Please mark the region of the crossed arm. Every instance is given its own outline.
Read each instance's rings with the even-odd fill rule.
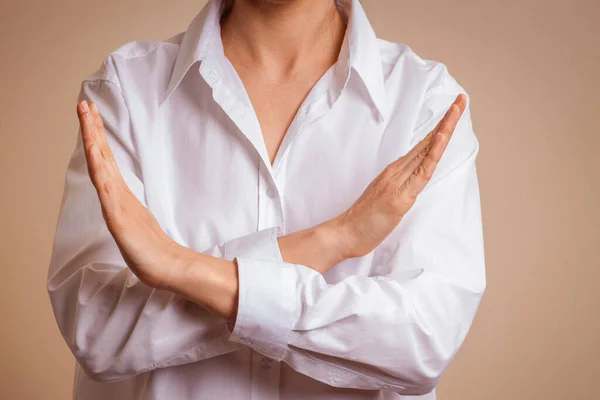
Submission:
[[[197,361],[241,348],[241,343],[332,386],[394,390],[403,394],[421,394],[431,390],[459,347],[468,330],[485,285],[478,188],[474,160],[479,146],[472,132],[469,116],[459,119],[466,107],[466,95],[458,95],[443,119],[437,110],[438,125],[407,154],[385,168],[347,212],[316,227],[278,238],[274,227],[249,234],[199,252],[180,246],[167,237],[143,203],[142,187],[125,134],[128,118],[120,108],[118,88],[107,81],[83,84],[80,100],[90,100],[77,103],[82,132],[69,166],[47,286],[61,332],[87,374],[98,380],[117,380],[153,369]],[[375,277],[351,276],[336,284],[327,284],[321,273],[347,258],[368,254],[389,235],[411,234],[412,243],[401,243],[377,269],[383,273]],[[455,130],[461,135],[451,165],[437,175],[433,173]],[[73,233],[73,221],[83,217],[89,220]],[[452,214],[441,227],[435,220],[446,214]],[[104,103],[102,119],[95,104]],[[448,95],[438,100],[448,106]],[[230,333],[227,322],[234,325]]]

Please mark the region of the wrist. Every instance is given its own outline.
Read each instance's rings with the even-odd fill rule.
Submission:
[[[322,224],[317,226],[305,229],[277,238],[278,245],[283,261],[290,263],[300,264],[322,273],[326,271],[342,260],[334,231],[330,225]]]
[[[340,215],[329,220],[315,227],[318,231],[322,241],[327,247],[336,260],[337,263],[349,258],[352,258],[350,234],[345,228],[344,218],[344,214],[340,214]]]
[[[168,264],[166,275],[162,281],[162,284],[156,289],[167,290],[179,294],[191,271],[199,267],[199,259],[196,252],[189,248],[177,244],[170,263]]]
[[[348,258],[347,248],[345,240],[345,236],[342,231],[339,219],[335,218],[309,229],[311,241],[308,247],[312,249],[315,256],[315,265],[317,265],[317,270],[322,273]]]
[[[218,258],[183,247],[183,249],[174,265],[173,271],[170,278],[170,284],[167,290],[180,295],[195,303],[204,307],[211,311],[216,313],[229,320],[235,317],[237,309],[238,280],[237,275],[237,267],[234,262]]]

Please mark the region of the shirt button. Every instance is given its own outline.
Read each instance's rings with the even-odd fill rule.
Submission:
[[[269,187],[266,192],[266,193],[269,198],[273,198],[275,195],[275,189],[273,187]]]
[[[273,361],[273,360],[266,357],[263,357],[260,361],[260,366],[264,369],[268,369],[272,367]]]

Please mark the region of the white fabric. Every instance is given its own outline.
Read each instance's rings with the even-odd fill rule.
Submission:
[[[381,245],[366,256],[344,260],[323,275],[303,265],[283,262],[276,237],[317,225],[345,211],[387,164],[406,153],[437,124],[458,93],[466,93],[441,62],[420,58],[408,45],[377,39],[358,0],[349,7],[349,24],[338,62],[315,85],[294,119],[271,166],[257,119],[240,79],[223,53],[219,24],[220,1],[212,1],[195,17],[187,30],[164,41],[134,41],[112,52],[97,70],[83,81],[78,100],[96,101],[105,122],[107,136],[125,180],[142,203],[148,207],[168,235],[183,246],[230,260],[237,257],[240,283],[239,312],[232,332],[222,318],[175,294],[148,288],[129,271],[103,220],[97,196],[88,176],[80,133],[68,167],[47,282],[48,290],[59,329],[77,360],[73,398],[81,400],[120,399],[328,399],[406,399],[409,394],[435,400],[434,387],[465,339],[486,286],[481,211],[475,160],[480,145],[473,132],[469,107],[464,113],[433,176],[407,215]]]

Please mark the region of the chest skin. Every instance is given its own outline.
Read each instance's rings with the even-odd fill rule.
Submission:
[[[273,164],[281,144],[302,103],[313,87],[330,66],[325,63],[315,63],[307,65],[298,71],[291,72],[282,77],[276,78],[271,78],[272,74],[265,73],[261,68],[248,68],[241,64],[236,63],[236,58],[232,57],[231,62],[238,74],[246,90],[259,122],[271,165]]]

